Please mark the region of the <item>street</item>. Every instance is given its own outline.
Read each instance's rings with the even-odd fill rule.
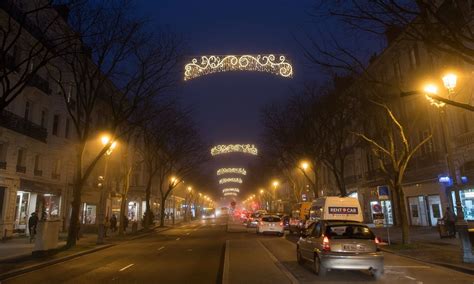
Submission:
[[[447,283],[473,283],[472,276],[436,266],[429,265],[387,253],[385,255],[385,275],[376,282],[368,273],[349,271],[331,271],[323,279],[314,275],[309,265],[299,266],[296,261],[295,246],[296,236],[287,235],[282,237],[255,234],[255,229],[247,229],[242,224],[228,224],[225,218],[195,221],[160,233],[151,233],[142,238],[117,245],[107,249],[5,280],[1,283],[209,283],[347,283],[351,282],[392,283]]]

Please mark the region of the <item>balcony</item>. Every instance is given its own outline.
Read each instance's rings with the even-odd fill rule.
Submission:
[[[5,170],[7,165],[7,162],[5,161],[0,161],[0,169],[1,169]]]
[[[17,165],[16,168],[16,172],[22,173],[26,173],[26,166]]]
[[[0,113],[0,126],[11,130],[27,136],[42,142],[46,143],[47,135],[47,131],[46,129],[23,118],[17,115],[5,110]]]
[[[42,170],[36,170],[35,168],[34,173],[34,175],[37,176],[42,176]]]
[[[26,84],[28,86],[35,87],[43,92],[48,95],[51,95],[52,91],[49,85],[49,82],[38,75],[36,74],[31,74]]]
[[[455,141],[456,147],[460,147],[474,144],[474,132],[467,132],[456,137]]]

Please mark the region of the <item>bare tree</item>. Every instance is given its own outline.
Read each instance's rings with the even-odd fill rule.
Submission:
[[[394,199],[396,206],[396,219],[399,220],[402,230],[402,242],[405,244],[410,243],[409,230],[409,226],[403,189],[403,182],[405,173],[411,159],[421,146],[428,142],[433,137],[430,135],[418,143],[409,140],[406,130],[394,113],[387,105],[372,101],[373,104],[381,109],[381,111],[374,111],[373,122],[372,126],[375,126],[371,132],[373,136],[367,133],[355,132],[355,135],[359,137],[370,145],[373,153],[377,159],[380,167],[390,185],[393,190]]]
[[[52,1],[20,1],[6,0],[0,2],[0,83],[1,87],[0,98],[0,113],[18,97],[27,86],[34,86],[51,95],[51,87],[46,79],[42,78],[39,74],[51,61],[68,53],[72,43],[75,39],[75,35],[70,31],[63,32],[62,28],[66,25],[68,9],[81,9],[80,3],[67,2],[60,5],[54,5]],[[19,2],[25,2],[21,6]]]
[[[77,238],[82,190],[88,178],[98,162],[108,150],[114,141],[125,135],[138,124],[150,118],[138,112],[146,105],[151,103],[155,98],[174,85],[176,81],[175,68],[179,60],[179,41],[170,33],[151,34],[146,32],[143,21],[130,16],[131,5],[127,0],[104,1],[106,2],[89,1],[79,10],[72,11],[69,21],[73,30],[81,36],[74,46],[74,52],[55,63],[49,72],[60,88],[78,141],[76,145],[72,209],[67,246],[74,246]],[[108,144],[86,161],[85,150],[96,130],[108,131],[111,137]],[[103,231],[103,214],[99,214],[99,238]]]

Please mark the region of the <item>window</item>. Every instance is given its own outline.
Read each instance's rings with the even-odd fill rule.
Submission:
[[[402,77],[400,63],[398,59],[396,59],[393,63],[393,73],[395,77],[398,81],[402,81]]]
[[[66,119],[65,126],[65,138],[69,139],[67,138],[69,138],[70,128],[70,120],[68,119]]]
[[[368,150],[366,154],[367,167],[367,171],[370,173],[374,172],[374,166],[373,157],[371,153],[370,154],[370,150]]]
[[[315,228],[312,234],[315,237],[320,237],[321,235],[321,224],[319,221],[315,226]]]
[[[60,120],[59,115],[54,115],[53,120],[53,125],[52,134],[56,136],[58,136],[59,120]]]
[[[24,119],[26,120],[30,120],[31,104],[29,101],[26,101],[25,105],[24,114]]]
[[[35,155],[34,169],[36,170],[40,170],[40,155],[38,154]]]
[[[41,127],[46,128],[48,116],[48,112],[47,109],[43,109],[41,113],[41,119],[40,123]]]
[[[56,159],[53,163],[52,174],[52,179],[56,179],[58,180],[60,179],[61,165],[61,161],[60,159]]]
[[[19,148],[18,151],[17,162],[17,166],[24,166],[25,164],[26,154],[26,150],[23,148]]]
[[[375,239],[375,235],[372,233],[368,227],[364,225],[352,224],[340,224],[336,225],[331,225],[326,228],[325,235],[331,238],[336,239]]]
[[[431,138],[430,140],[429,140],[421,146],[420,153],[420,155],[424,156],[429,154],[433,152],[433,143]],[[419,131],[419,140],[420,142],[429,137],[430,133],[429,129],[426,129],[422,131]]]
[[[3,205],[5,197],[5,187],[0,187],[0,219],[3,215]]]
[[[415,44],[414,46],[410,48],[409,55],[410,68],[413,69],[414,69],[420,66],[420,62],[419,55],[418,46]]]
[[[6,157],[7,145],[8,147],[7,143],[3,142],[0,142],[0,162],[4,162],[6,161]]]

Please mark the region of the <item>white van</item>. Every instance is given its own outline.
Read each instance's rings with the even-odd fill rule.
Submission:
[[[315,200],[312,203],[310,211],[310,220],[331,220],[350,221],[363,222],[363,216],[359,201],[355,198],[347,197],[342,197],[328,196],[326,197],[322,197]]]

